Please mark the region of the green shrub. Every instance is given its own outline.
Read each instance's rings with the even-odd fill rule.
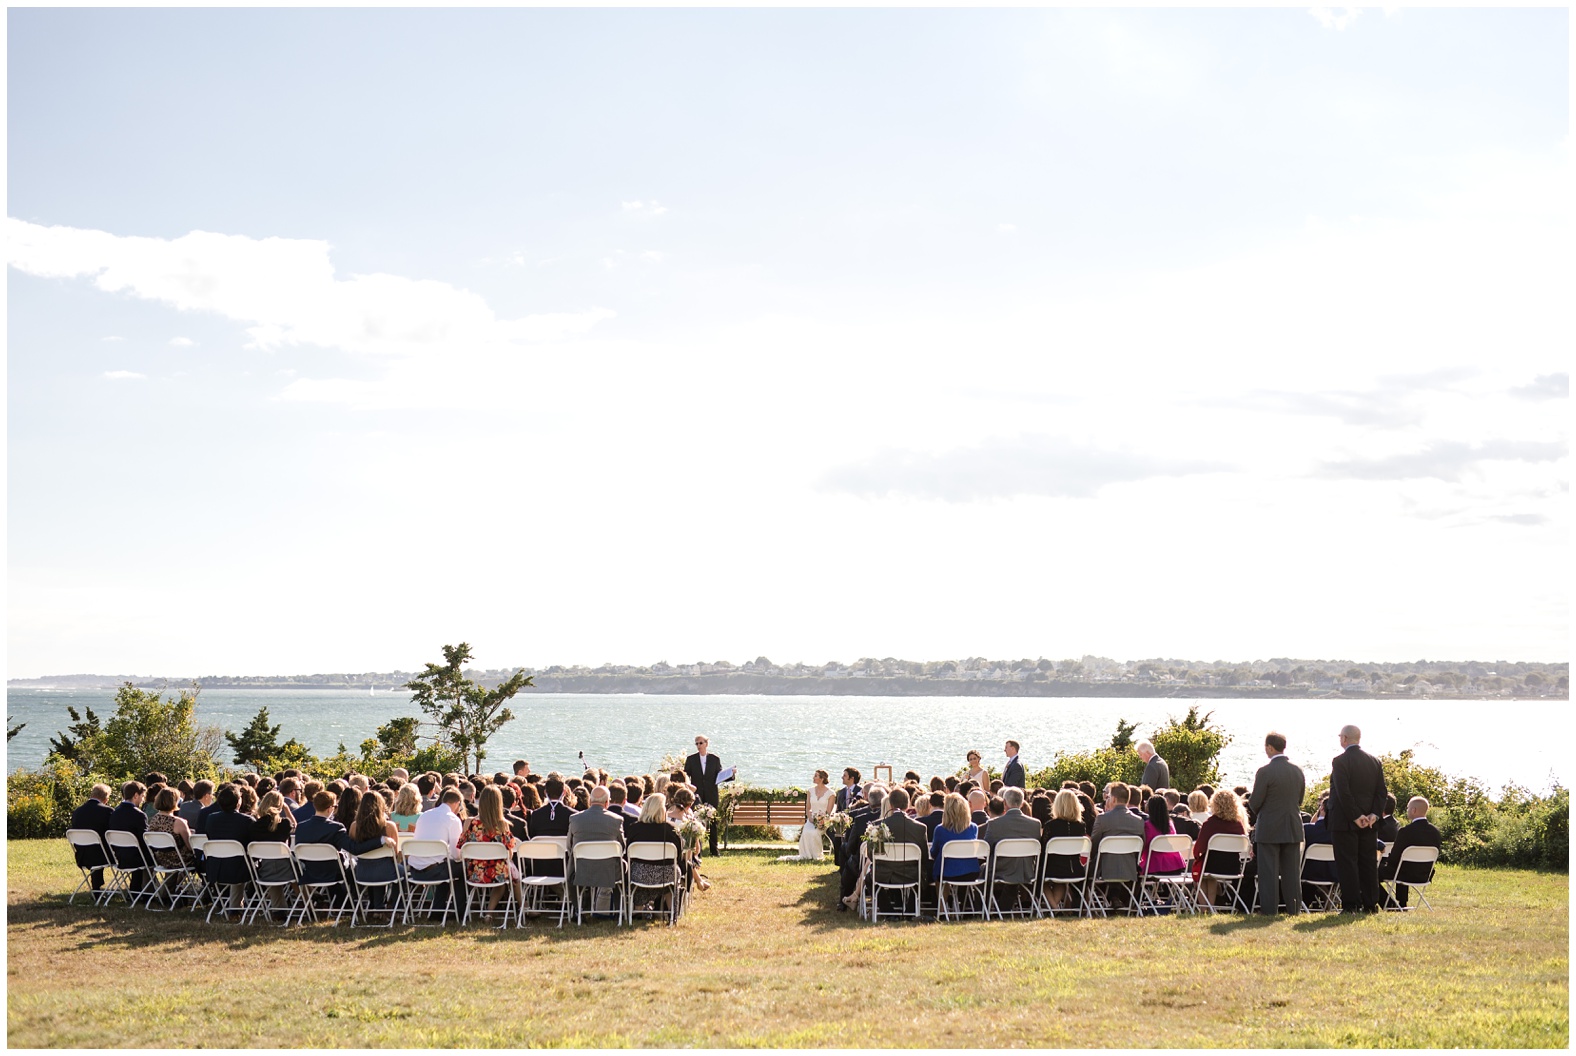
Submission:
[[[1113,781],[1132,783],[1141,778],[1144,765],[1134,750],[1105,747],[1088,752],[1074,753],[1058,753],[1050,765],[1029,775],[1027,781],[1029,788],[1057,789],[1066,780],[1091,781],[1098,789]]]
[[[1205,783],[1218,784],[1220,777],[1218,766],[1219,754],[1232,738],[1211,724],[1212,712],[1199,717],[1197,707],[1193,705],[1181,721],[1170,717],[1166,726],[1155,731],[1150,739],[1158,755],[1167,762],[1172,788],[1188,792]]]
[[[92,785],[101,781],[112,786],[117,783],[96,774],[83,774],[71,763],[54,760],[34,770],[23,769],[7,775],[7,838],[15,839],[61,837],[66,832],[72,811],[84,802]]]

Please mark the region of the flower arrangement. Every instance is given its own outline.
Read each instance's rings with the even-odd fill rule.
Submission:
[[[824,834],[839,839],[845,835],[852,825],[853,820],[849,814],[839,811],[835,811],[815,818],[815,825]]]
[[[692,811],[693,818],[708,830],[718,820],[718,810],[708,804],[696,804]]]
[[[885,850],[887,845],[892,839],[890,831],[885,823],[879,823],[869,827],[863,836],[862,841],[868,848],[871,855],[882,854]]]
[[[692,851],[698,848],[701,840],[707,833],[707,827],[697,818],[690,818],[682,822],[678,830],[682,841],[687,851]]]

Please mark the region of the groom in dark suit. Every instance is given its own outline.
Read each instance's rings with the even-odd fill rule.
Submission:
[[[1015,787],[1021,789],[1026,788],[1026,776],[1024,768],[1018,757],[1020,747],[1018,742],[1014,740],[1005,741],[1004,752],[1007,757],[1002,774],[1002,783],[1004,787]]]
[[[716,808],[720,807],[717,780],[722,768],[720,759],[708,751],[710,741],[703,734],[695,738],[696,752],[688,756],[685,763],[685,772],[691,783],[696,787],[698,795],[702,802]],[[717,851],[718,830],[715,822],[709,829],[709,846],[711,855],[716,857]]]

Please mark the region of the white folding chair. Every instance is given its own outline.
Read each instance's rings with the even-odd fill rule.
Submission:
[[[972,915],[988,921],[988,898],[986,890],[989,845],[985,840],[952,840],[943,845],[941,857],[941,875],[938,881],[938,918],[942,920],[960,919]],[[979,871],[974,880],[962,880],[945,876],[947,861],[962,859],[972,862]],[[965,891],[975,908],[964,911],[959,895]],[[952,897],[951,909],[947,903],[947,895]]]
[[[72,849],[74,862],[79,848],[96,851],[104,864],[96,867],[79,865],[81,880],[68,899],[68,904],[72,904],[77,893],[87,890],[94,905],[104,905],[115,892],[110,855],[98,833],[90,829],[68,829],[64,835]],[[92,871],[95,867],[106,874],[101,878],[102,888],[96,891],[92,887]]]
[[[403,913],[402,888],[398,873],[397,857],[393,848],[385,845],[362,854],[352,856],[351,878],[354,882],[354,899],[351,909],[351,928],[358,926],[358,918],[364,925],[369,926],[372,915],[380,913],[388,915],[384,927],[392,927],[397,917]],[[387,860],[396,865],[394,879],[379,881],[369,881],[358,879],[356,873],[357,867],[363,863]],[[370,891],[381,888],[386,904],[381,908],[376,908],[371,905]]]
[[[1223,893],[1230,892],[1230,904],[1225,908],[1246,914],[1251,912],[1241,896],[1241,886],[1245,876],[1245,864],[1251,852],[1249,836],[1229,833],[1217,833],[1212,835],[1207,846],[1198,883],[1194,890],[1194,903],[1209,910],[1212,915],[1220,910],[1220,906],[1202,899],[1201,889],[1203,880],[1210,879],[1215,880]],[[1237,863],[1235,872],[1212,872],[1210,868],[1211,855],[1219,851],[1229,857],[1234,855]]]
[[[1083,860],[1089,856],[1091,841],[1088,836],[1064,836],[1048,838],[1044,848],[1041,869],[1041,887],[1055,885],[1066,890],[1066,904],[1059,908],[1046,907],[1046,911],[1053,916],[1059,913],[1082,915],[1085,911],[1084,885],[1085,879]],[[1052,858],[1072,858],[1078,867],[1075,875],[1064,877],[1052,875],[1051,862]],[[1071,904],[1072,896],[1076,896],[1076,905]]]
[[[472,907],[478,892],[489,892],[502,889],[504,895],[497,908],[477,908],[474,913],[483,918],[490,914],[502,914],[501,928],[507,927],[511,913],[516,912],[517,906],[514,891],[514,882],[507,867],[511,857],[509,849],[501,843],[489,842],[469,842],[460,847],[466,896],[461,925],[468,925],[473,911]],[[505,866],[501,879],[490,882],[473,881],[470,866],[472,862],[503,862]]]
[[[678,848],[667,842],[646,841],[630,843],[627,854],[629,863],[624,900],[626,920],[631,924],[637,914],[653,917],[667,916],[670,926],[676,924],[683,894],[682,874]],[[667,863],[672,867],[669,878],[658,884],[638,882],[634,878],[634,866],[636,862],[649,862]],[[634,896],[636,891],[669,891],[669,908],[665,911],[657,908],[655,899],[650,910],[636,910]]]
[[[1103,837],[1097,850],[1086,888],[1085,907],[1087,915],[1092,917],[1097,910],[1103,919],[1112,907],[1104,891],[1113,886],[1128,891],[1128,915],[1141,914],[1139,889],[1141,877],[1137,859],[1143,848],[1143,837],[1138,835],[1111,835]],[[1131,880],[1111,879],[1103,877],[1106,862],[1113,857],[1133,855],[1133,876]]]
[[[1165,909],[1196,913],[1190,895],[1192,879],[1188,864],[1191,860],[1193,842],[1190,837],[1180,834],[1156,835],[1151,842],[1144,863],[1144,873],[1140,887],[1141,911],[1146,910],[1158,915]],[[1158,853],[1180,854],[1184,869],[1177,873],[1154,873],[1151,868]]]
[[[552,911],[544,906],[544,896],[548,890],[557,888],[558,897],[557,909],[559,918],[558,927],[562,927],[567,916],[570,903],[568,888],[567,847],[551,837],[540,837],[516,843],[515,856],[521,872],[522,903],[517,913],[517,926],[523,927],[525,914],[538,915]],[[528,870],[536,862],[558,862],[558,875],[532,875]]]
[[[449,865],[449,848],[444,840],[407,838],[401,842],[401,852],[406,861],[405,880],[406,887],[405,908],[405,923],[414,924],[418,901],[426,903],[427,923],[431,924],[431,900],[445,887],[448,897],[443,903],[443,911],[436,926],[445,927],[451,908],[458,922],[462,913],[460,900]],[[431,879],[420,879],[415,876],[416,870],[410,867],[410,857],[439,858],[443,876]]]
[[[1337,896],[1337,880],[1314,880],[1309,878],[1307,866],[1311,862],[1325,862],[1334,867],[1335,859],[1333,845],[1325,843],[1304,844],[1301,862],[1301,883],[1313,889],[1314,900],[1312,904],[1304,903],[1304,912],[1323,911],[1335,911],[1340,908]]]
[[[901,909],[896,913],[899,917],[910,916],[917,920],[920,915],[921,888],[923,877],[924,851],[917,843],[888,843],[882,852],[873,855],[869,871],[871,920],[878,924],[880,919],[879,898],[881,891],[891,890],[899,892]],[[877,880],[878,863],[886,863],[900,874],[906,874],[911,862],[913,879],[906,878],[892,882],[884,882]],[[909,892],[913,895],[914,904],[912,914],[906,910]]]
[[[191,909],[195,911],[201,898],[201,888],[195,879],[196,875],[186,864],[177,840],[172,833],[148,832],[143,836],[150,854],[155,880],[155,894],[169,898],[172,910],[178,907],[182,899],[189,899],[192,903]],[[159,850],[171,851],[180,865],[172,867],[161,864],[157,854]]]
[[[1041,846],[1037,838],[1013,838],[998,841],[993,847],[988,866],[989,881],[987,886],[989,910],[1004,921],[1008,915],[1038,918],[1043,914],[1038,896]],[[1029,904],[1028,908],[1016,907],[1009,911],[1002,910],[997,899],[996,886],[1004,881],[998,880],[1001,863],[1005,860],[1028,860],[1031,878],[1027,883],[1013,884],[1028,890]]]
[[[577,925],[582,925],[584,914],[583,902],[585,892],[592,891],[593,915],[597,912],[595,904],[595,891],[603,888],[583,886],[578,882],[581,862],[604,861],[617,861],[621,876],[611,890],[621,892],[627,888],[627,864],[623,860],[624,848],[617,840],[596,840],[577,843],[571,848],[571,873],[570,882],[574,900],[574,911]],[[624,907],[619,906],[615,922],[622,925],[624,917]]]
[[[1385,908],[1400,911],[1408,911],[1419,907],[1411,905],[1400,906],[1396,890],[1398,883],[1408,888],[1409,903],[1413,893],[1420,899],[1420,907],[1433,908],[1426,898],[1426,890],[1433,881],[1435,867],[1439,857],[1439,848],[1412,846],[1404,849],[1398,862],[1396,876],[1380,882],[1386,897]],[[1428,865],[1427,879],[1421,882],[1400,881],[1400,870],[1409,864]]]
[[[147,908],[156,911],[153,902],[157,887],[152,868],[144,852],[143,845],[137,834],[122,830],[109,830],[104,835],[115,869],[118,887],[133,909],[140,900],[147,899]],[[131,878],[138,873],[142,878],[142,887],[133,894],[131,888]]]
[[[207,837],[201,834],[193,833],[190,836],[190,844],[193,851],[197,853],[202,853],[207,841]]]
[[[204,884],[212,893],[210,908],[205,920],[211,924],[214,911],[224,908],[225,919],[229,919],[231,891],[231,885],[213,880],[213,866],[219,862],[237,860],[245,867],[247,879],[237,884],[243,888],[241,905],[233,907],[244,916],[248,903],[245,890],[251,885],[251,870],[245,846],[236,840],[218,839],[207,839],[204,849],[206,875]]]
[[[272,911],[269,894],[276,890],[291,896],[285,905],[286,916],[282,926],[286,926],[303,901],[296,861],[292,856],[290,847],[284,841],[258,841],[247,844],[247,855],[253,880],[253,896],[248,903],[248,911],[243,914],[243,923],[255,923],[261,913]],[[282,862],[288,867],[289,877],[285,879],[262,880],[261,865],[267,862]]]
[[[334,898],[329,899],[329,910],[334,912],[334,924],[340,923],[346,911],[353,906],[352,886],[345,868],[344,857],[339,849],[328,843],[297,843],[291,851],[297,866],[303,898],[299,906],[298,923],[304,924],[309,918],[315,922],[319,918],[313,896],[320,892],[338,893],[338,909],[334,909]],[[312,881],[306,879],[308,864],[331,864],[338,879]],[[290,915],[287,914],[286,924],[290,924]]]

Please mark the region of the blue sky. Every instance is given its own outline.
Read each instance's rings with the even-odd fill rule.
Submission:
[[[1563,658],[1568,637],[1569,204],[1568,17],[1565,11],[964,11],[56,10],[9,11],[9,647],[11,672],[248,672],[412,667],[444,641],[470,639],[484,663],[1043,655]]]

